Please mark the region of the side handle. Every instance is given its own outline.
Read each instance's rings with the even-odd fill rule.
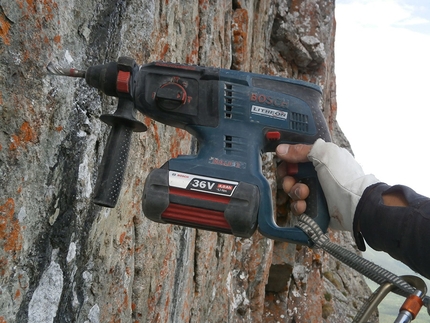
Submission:
[[[93,202],[98,205],[111,208],[115,207],[120,193],[127,164],[132,132],[143,132],[147,130],[146,126],[134,118],[134,105],[133,101],[119,97],[118,107],[114,114],[101,115],[100,119],[112,127],[105,147],[101,163],[99,169],[98,176],[94,191]]]

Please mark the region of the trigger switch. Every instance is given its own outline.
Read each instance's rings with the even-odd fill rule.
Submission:
[[[281,135],[279,131],[270,131],[266,133],[266,138],[271,141],[278,140],[281,138]]]
[[[187,98],[187,94],[184,88],[180,84],[174,83],[168,83],[161,86],[156,92],[155,99],[159,107],[164,110],[175,110],[181,106],[185,103]]]

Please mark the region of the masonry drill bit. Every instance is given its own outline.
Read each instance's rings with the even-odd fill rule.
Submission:
[[[49,62],[49,63],[46,67],[47,70],[50,74],[55,75],[65,76],[72,77],[78,77],[85,78],[85,73],[87,72],[83,70],[79,70],[72,68],[63,68],[51,62]]]

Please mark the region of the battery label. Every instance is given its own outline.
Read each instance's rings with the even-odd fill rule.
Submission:
[[[288,116],[288,112],[280,110],[262,107],[254,105],[253,104],[251,111],[252,114],[260,115],[261,116],[266,117],[283,120],[286,120]]]
[[[169,171],[169,186],[183,189],[203,192],[213,194],[227,196],[232,196],[233,193],[238,184],[238,182],[224,180],[222,179],[213,178],[190,174],[173,171]]]

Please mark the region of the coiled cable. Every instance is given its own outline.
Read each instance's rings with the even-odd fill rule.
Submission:
[[[334,257],[357,271],[368,278],[380,285],[388,282],[392,284],[396,287],[393,292],[402,296],[406,297],[413,293],[416,289],[398,276],[391,272],[368,260],[330,241],[327,235],[324,234],[316,222],[304,213],[299,218],[299,223],[296,225],[303,230],[310,238],[317,248],[320,248],[327,252]],[[423,299],[424,305],[427,307],[427,311],[430,316],[430,297],[426,295]]]

